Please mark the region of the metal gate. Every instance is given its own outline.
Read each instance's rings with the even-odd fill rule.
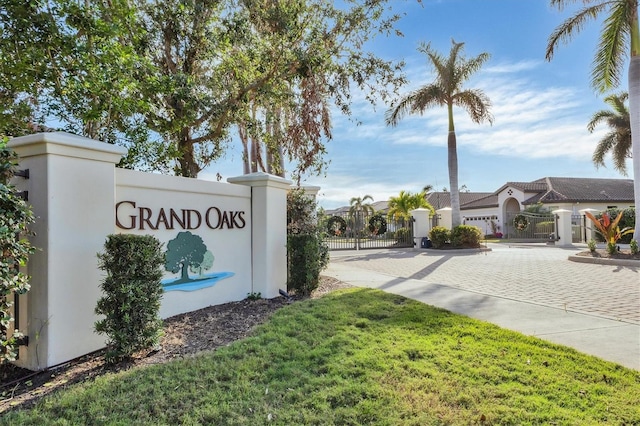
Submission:
[[[587,243],[586,228],[586,216],[578,214],[578,215],[571,215],[572,233],[572,243]]]
[[[557,217],[553,214],[546,214],[523,212],[511,212],[507,213],[506,220],[504,224],[505,238],[512,240],[535,241],[556,241]]]
[[[355,250],[381,248],[405,248],[414,246],[413,223],[413,218],[400,220],[395,220],[379,213],[375,214],[353,213],[344,212],[331,216],[321,217],[320,226],[325,233],[325,241],[328,245],[330,250]]]

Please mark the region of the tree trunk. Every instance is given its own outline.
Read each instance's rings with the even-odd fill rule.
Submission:
[[[449,120],[448,145],[448,165],[450,188],[450,192],[452,215],[452,228],[461,224],[460,202],[459,197],[458,171],[457,148],[457,144],[453,118],[452,104],[448,108]]]
[[[179,175],[184,177],[197,178],[200,171],[200,167],[195,159],[194,148],[189,129],[183,129],[178,136],[178,148],[182,154],[179,158]]]
[[[249,145],[249,141],[248,141],[246,128],[244,124],[238,124],[238,132],[243,148],[243,153],[242,157],[243,161],[243,174],[245,175],[250,173],[250,166]]]
[[[635,212],[635,230],[632,238],[640,243],[640,56],[635,56],[632,51],[628,75],[629,83],[629,109],[631,129],[632,145],[632,164],[634,184]]]

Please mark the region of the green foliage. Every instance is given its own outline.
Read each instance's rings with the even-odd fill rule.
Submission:
[[[633,233],[634,229],[630,227],[620,228],[619,224],[624,215],[624,212],[618,212],[616,218],[612,220],[609,212],[605,212],[597,217],[589,212],[585,212],[585,214],[592,222],[596,228],[596,232],[604,238],[604,240],[607,244],[607,249],[615,250],[616,244],[626,235],[630,235]]]
[[[247,294],[247,299],[250,300],[254,301],[255,300],[259,300],[263,297],[262,296],[260,292],[251,292]]]
[[[547,214],[549,210],[543,203],[539,202],[538,203],[530,205],[523,210],[528,213],[543,214]]]
[[[460,205],[458,181],[458,169],[456,147],[456,138],[454,120],[454,106],[460,107],[467,112],[474,123],[493,122],[493,117],[490,112],[491,102],[482,90],[465,88],[468,79],[479,70],[491,56],[486,52],[472,58],[466,59],[462,53],[464,49],[464,43],[457,43],[452,38],[452,44],[448,58],[434,50],[430,43],[422,43],[418,50],[426,55],[429,63],[433,68],[433,81],[418,88],[403,96],[392,104],[385,114],[386,125],[396,126],[405,115],[418,113],[422,115],[426,109],[434,107],[445,107],[448,115],[448,136],[449,182],[452,189],[451,194],[452,222],[455,227],[461,223]]]
[[[433,215],[435,210],[426,200],[426,194],[423,192],[412,194],[414,193],[402,190],[398,196],[393,196],[389,198],[388,206],[389,206],[388,216],[400,221],[409,220],[411,217],[411,211],[419,208],[425,208],[430,210]]]
[[[28,281],[29,277],[19,271],[19,267],[25,265],[30,254],[35,251],[25,236],[28,232],[28,226],[35,221],[31,208],[23,199],[16,194],[15,189],[9,182],[15,170],[17,156],[14,152],[5,146],[7,141],[3,140],[0,150],[0,251],[2,255],[0,259],[0,363],[15,360],[18,340],[23,334],[18,330],[10,330],[13,319],[13,299],[15,295],[26,293],[30,288]]]
[[[439,248],[443,247],[446,243],[450,241],[451,237],[451,233],[449,229],[445,227],[440,226],[436,226],[431,229],[429,233],[429,237],[431,241],[434,248]]]
[[[457,225],[451,232],[451,240],[452,246],[456,247],[475,248],[480,247],[480,241],[482,237],[482,233],[481,229],[476,226],[466,225]]]
[[[594,239],[590,239],[587,244],[590,252],[595,252],[597,248],[597,244],[595,240]]]
[[[617,217],[621,212],[622,214],[618,226],[622,229],[628,228],[635,229],[635,225],[636,221],[635,212],[636,214],[635,208],[632,207],[624,209],[609,209],[594,216],[599,220],[601,220],[603,216],[603,213],[607,213],[607,215],[611,218]],[[630,233],[624,235],[620,237],[619,243],[628,244],[634,236]],[[599,240],[604,242],[604,237]],[[602,236],[598,235],[600,237]]]
[[[310,294],[318,287],[320,272],[328,265],[329,259],[328,245],[324,242],[323,235],[316,216],[317,204],[311,197],[307,196],[303,188],[295,188],[290,190],[287,196],[287,244],[288,278],[287,285],[288,289],[305,296]]]
[[[372,235],[384,235],[387,231],[387,222],[382,214],[375,214],[369,218],[368,224],[368,228]]]
[[[362,90],[370,102],[386,97],[404,81],[400,63],[388,62],[368,51],[369,42],[380,34],[395,34],[394,27],[399,16],[390,11],[392,0],[359,1],[336,5],[325,0],[275,1],[186,1],[182,0],[114,1],[87,1],[63,0],[33,1],[12,0],[3,2],[0,15],[0,133],[16,135],[37,131],[53,121],[64,130],[109,142],[117,141],[130,149],[121,166],[196,177],[201,170],[222,157],[231,139],[231,127],[240,123],[259,144],[254,153],[266,148],[266,159],[256,156],[254,165],[262,164],[271,157],[285,158],[295,165],[292,173],[319,172],[324,165],[324,141],[331,138],[331,111],[350,113],[353,90]]]
[[[130,235],[118,234],[108,236],[104,252],[98,254],[100,269],[107,273],[100,286],[104,295],[98,300],[95,313],[106,317],[94,323],[96,332],[108,335],[108,350],[105,357],[108,362],[117,362],[130,357],[137,351],[152,347],[157,344],[162,333],[162,322],[158,315],[163,291],[161,280],[163,273],[161,268],[164,263],[162,245],[155,237],[148,235]]]
[[[319,281],[320,273],[328,264],[329,257],[328,252],[328,248],[319,235],[307,234],[287,235],[288,263],[288,281],[287,285],[288,289],[293,290],[298,294],[305,296],[309,295],[318,287]]]
[[[549,234],[553,233],[555,222],[553,221],[541,221],[543,222],[539,222],[535,223],[535,233],[540,234]]]
[[[399,228],[395,233],[395,238],[397,243],[399,244],[403,244],[409,242],[409,239],[412,237],[411,232],[409,228]]]
[[[634,239],[633,238],[630,242],[630,250],[631,254],[638,254],[640,251],[638,241]]]
[[[0,416],[0,425],[193,425],[600,425],[633,425],[640,417],[638,372],[564,347],[378,290],[352,289],[285,306],[274,314],[248,338],[195,357],[110,374],[62,389],[29,409],[9,411]]]

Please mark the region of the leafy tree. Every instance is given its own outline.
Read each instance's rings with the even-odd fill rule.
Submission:
[[[365,44],[378,34],[390,34],[399,16],[390,12],[391,0],[351,0],[339,5],[326,0],[273,1],[269,0],[147,0],[136,2],[125,0],[99,0],[85,3],[74,0],[7,0],[0,14],[0,88],[0,131],[14,135],[41,129],[40,124],[55,121],[65,130],[101,140],[126,144],[130,151],[122,166],[166,172],[192,177],[224,155],[232,127],[237,124],[255,143],[252,152],[266,151],[261,167],[281,175],[285,159],[297,162],[295,173],[318,172],[323,168],[324,142],[330,138],[330,101],[344,114],[350,114],[351,91],[357,86],[372,102],[379,96],[384,98],[404,80],[399,73],[401,65],[383,60],[365,50]]]
[[[350,200],[350,206],[348,211],[349,217],[353,224],[354,231],[359,231],[364,227],[362,221],[367,214],[374,214],[375,210],[371,203],[366,202],[369,200],[373,202],[373,198],[369,195],[366,195],[362,197],[352,197]]]
[[[410,192],[402,190],[404,191],[400,191],[399,195],[394,197],[390,197],[388,204],[389,206],[388,216],[403,222],[411,218],[411,211],[420,208],[427,208],[435,213],[434,209],[426,200],[426,196],[424,192],[413,194]]]
[[[23,294],[30,290],[29,277],[19,271],[19,266],[23,266],[34,249],[25,237],[29,225],[35,221],[31,208],[16,192],[10,181],[14,174],[17,158],[16,153],[6,147],[6,137],[0,140],[0,251],[2,255],[0,259],[0,364],[15,360],[19,339],[23,336],[19,329],[11,329],[11,324],[14,320],[13,315],[13,307],[16,295]]]
[[[599,43],[596,50],[591,76],[592,87],[602,93],[619,86],[621,77],[627,57],[630,57],[628,72],[628,85],[630,124],[632,141],[632,149],[635,201],[640,200],[640,143],[633,141],[640,136],[640,29],[638,21],[638,0],[591,0],[587,1],[571,0],[550,0],[550,5],[562,11],[567,5],[580,2],[585,6],[557,27],[549,37],[546,53],[546,59],[551,60],[559,43],[570,41],[575,34],[581,30],[588,21],[604,17]],[[633,238],[640,241],[640,227],[636,227]],[[636,223],[640,223],[640,209],[636,209]]]
[[[188,274],[189,269],[198,270],[205,260],[205,254],[207,250],[206,246],[200,236],[195,235],[188,231],[179,232],[175,239],[169,241],[167,245],[165,264],[165,269],[173,273],[181,272],[181,278],[176,282],[186,282],[190,281]]]
[[[373,197],[369,195],[365,195],[362,197],[351,197],[350,202],[349,214],[353,216],[360,213],[365,214],[369,213],[374,214],[375,210],[371,203],[368,203],[367,200],[374,201]]]
[[[422,44],[419,50],[427,56],[435,70],[436,80],[404,96],[386,112],[386,125],[396,126],[403,117],[408,114],[418,113],[423,114],[426,109],[436,106],[443,106],[447,108],[448,118],[448,168],[451,191],[452,227],[460,225],[461,221],[458,175],[457,144],[454,122],[453,110],[454,106],[465,109],[474,123],[493,122],[493,118],[489,111],[491,104],[489,99],[480,89],[464,89],[463,85],[470,76],[480,69],[483,64],[489,59],[489,53],[483,53],[468,60],[461,54],[464,44],[453,41],[448,59],[432,49],[430,44]]]
[[[119,139],[127,139],[139,130],[134,115],[144,111],[143,102],[131,95],[136,91],[136,74],[145,68],[134,51],[134,45],[139,34],[134,23],[134,10],[126,0],[82,2],[72,0],[24,1],[10,0],[3,3],[0,19],[0,52],[3,58],[0,70],[4,111],[0,115],[0,131],[13,136],[43,130],[47,121],[60,122],[63,130],[114,143]],[[124,35],[129,35],[125,43]]]
[[[600,110],[593,115],[588,125],[589,132],[593,132],[596,126],[602,122],[606,123],[610,127],[610,132],[605,135],[599,142],[594,152],[592,159],[596,167],[605,166],[604,158],[607,153],[611,152],[614,164],[614,168],[624,175],[627,176],[626,159],[631,158],[631,154],[632,146],[629,111],[625,103],[628,98],[628,93],[622,91],[622,93],[610,95],[605,98],[605,102],[611,106],[612,110]]]

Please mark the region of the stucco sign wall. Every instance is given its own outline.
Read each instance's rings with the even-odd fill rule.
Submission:
[[[153,235],[164,244],[165,258],[163,285],[165,289],[160,314],[166,317],[214,305],[246,298],[249,293],[258,293],[267,298],[277,297],[280,289],[286,288],[286,195],[291,183],[285,179],[261,173],[232,178],[226,183],[205,181],[119,169],[114,166],[126,152],[124,148],[61,132],[36,134],[13,139],[8,144],[20,157],[20,169],[29,169],[30,179],[15,181],[17,190],[28,192],[30,203],[37,219],[31,244],[39,250],[29,258],[26,273],[31,276],[31,291],[19,299],[19,323],[28,325],[29,346],[20,348],[18,366],[35,370],[55,365],[104,347],[106,339],[94,332],[95,315],[94,310],[101,293],[99,286],[105,274],[98,267],[97,253],[103,251],[107,235],[117,233]]]

